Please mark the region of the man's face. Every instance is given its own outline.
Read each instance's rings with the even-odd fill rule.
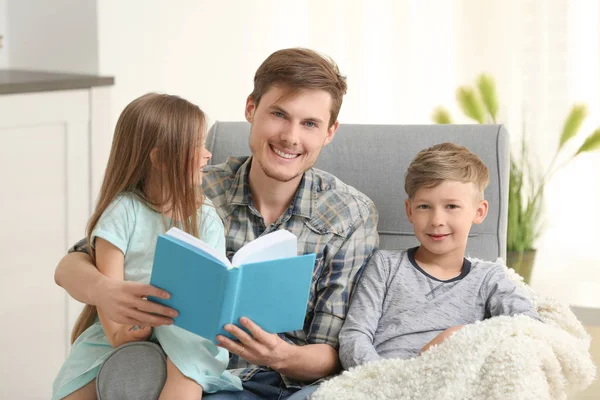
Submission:
[[[330,111],[332,103],[331,95],[327,92],[322,90],[304,90],[291,94],[284,88],[273,86],[262,96],[258,105],[249,97],[246,104],[246,119],[251,123],[250,146],[254,159],[267,177],[284,183],[300,177],[303,173],[314,165],[322,148],[332,141],[338,126],[338,121],[329,128]]]
[[[487,214],[488,206],[487,201],[481,200],[474,183],[464,183],[453,181],[445,181],[432,188],[419,188],[412,200],[406,200],[406,212],[409,220],[413,225],[415,234],[420,243],[428,252],[438,255],[446,255],[456,252],[464,252],[466,247],[468,237],[472,224],[478,224],[482,222]]]

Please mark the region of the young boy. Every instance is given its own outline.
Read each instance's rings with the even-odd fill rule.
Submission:
[[[528,298],[506,275],[502,265],[464,258],[468,235],[472,225],[482,223],[488,213],[488,202],[484,200],[483,193],[489,182],[489,171],[480,158],[464,147],[446,142],[421,151],[412,162],[406,174],[405,188],[408,198],[405,203],[406,214],[421,245],[406,251],[380,251],[375,253],[366,267],[354,293],[346,319],[340,334],[340,359],[345,369],[370,361],[389,358],[407,359],[417,356],[434,344],[438,344],[464,325],[495,316],[524,314],[539,320],[539,316]]]

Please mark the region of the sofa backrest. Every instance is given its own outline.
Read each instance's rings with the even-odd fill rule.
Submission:
[[[490,206],[487,218],[481,225],[474,225],[471,231],[466,255],[493,261],[498,257],[505,257],[508,202],[509,156],[508,133],[502,125],[364,125],[348,124],[340,126],[333,141],[324,148],[315,166],[335,175],[343,181],[363,192],[373,200],[379,212],[380,249],[401,250],[418,245],[411,226],[406,217],[404,209],[404,175],[410,162],[419,151],[436,143],[453,142],[465,146],[480,156],[490,170],[490,184],[484,194]],[[251,126],[246,122],[216,122],[211,128],[206,145],[213,154],[212,164],[222,163],[230,156],[250,155],[248,137]]]

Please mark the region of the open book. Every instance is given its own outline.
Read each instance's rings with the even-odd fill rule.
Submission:
[[[169,300],[151,298],[151,300],[176,309],[179,313],[173,324],[216,342],[216,336],[220,334],[231,337],[223,328],[228,323],[239,325],[240,317],[248,317],[264,330],[271,333],[287,332],[303,328],[315,261],[315,254],[297,256],[297,238],[287,230],[279,230],[260,237],[244,246],[236,253],[231,261],[201,240],[177,228],[172,228],[163,235],[158,236],[150,284],[167,291],[172,295]]]

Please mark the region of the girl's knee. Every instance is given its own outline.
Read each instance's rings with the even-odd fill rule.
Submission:
[[[170,359],[167,359],[167,377],[165,385],[158,400],[183,399],[196,400],[202,398],[203,391],[202,386],[195,381],[183,375],[179,369],[172,363]]]
[[[83,387],[63,398],[63,400],[97,400],[96,387],[96,383],[95,379]]]

